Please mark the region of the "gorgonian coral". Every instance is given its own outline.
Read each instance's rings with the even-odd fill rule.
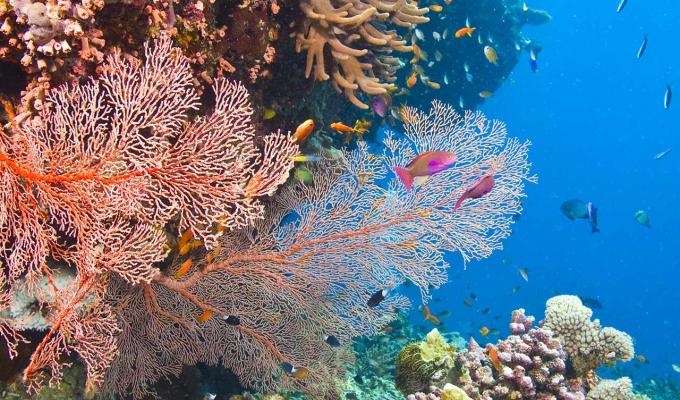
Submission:
[[[219,363],[235,372],[243,385],[262,390],[285,388],[304,390],[333,390],[326,384],[328,375],[341,372],[346,349],[354,336],[378,334],[383,326],[395,317],[395,310],[409,306],[407,298],[393,291],[376,307],[369,307],[367,300],[379,289],[393,289],[408,280],[419,287],[425,300],[431,287],[438,287],[446,281],[445,252],[459,252],[465,260],[488,256],[510,233],[512,215],[520,212],[525,181],[534,181],[527,158],[528,143],[506,137],[505,125],[473,112],[457,115],[452,107],[435,101],[429,114],[412,109],[405,110],[406,128],[404,136],[389,135],[384,154],[372,154],[363,143],[356,150],[347,153],[341,165],[323,161],[313,168],[314,184],[286,186],[270,203],[266,217],[249,227],[223,235],[217,252],[176,255],[175,264],[149,283],[136,287],[119,280],[111,286],[108,302],[123,319],[120,352],[108,376],[109,390],[142,396],[155,379],[180,372],[182,364]],[[390,171],[391,166],[404,165],[420,153],[433,150],[451,151],[457,153],[459,162],[409,193]],[[493,174],[497,185],[485,197],[466,201],[454,212],[456,200],[482,175]],[[332,334],[342,345],[338,348],[330,346],[323,338]],[[289,364],[305,372],[292,373]]]
[[[173,221],[172,235],[189,230],[208,248],[216,246],[218,234],[212,227],[219,221],[223,228],[240,228],[263,216],[264,206],[256,197],[270,194],[287,178],[297,146],[287,134],[278,133],[265,137],[262,152],[254,145],[255,131],[250,122],[251,110],[246,89],[239,84],[219,79],[214,82],[215,104],[211,115],[190,120],[187,115],[199,107],[199,95],[194,89],[188,61],[165,37],[146,50],[145,62],[124,60],[117,51],[109,59],[101,76],[85,84],[58,88],[50,92],[39,114],[0,132],[0,253],[3,268],[0,273],[0,311],[11,303],[11,294],[20,277],[49,314],[51,328],[33,355],[23,378],[35,388],[48,378],[59,381],[61,374],[60,356],[75,349],[87,366],[90,380],[99,382],[117,350],[118,319],[112,308],[101,300],[112,276],[133,285],[152,281],[160,272],[154,263],[165,259],[166,226]],[[56,268],[67,268],[76,274],[73,282],[60,290],[53,282],[52,275]],[[0,334],[13,343],[12,320],[0,318]],[[38,282],[47,276],[49,299]]]
[[[412,50],[395,30],[389,30],[385,27],[391,24],[401,27],[411,28],[415,25],[429,21],[424,15],[429,9],[418,7],[414,0],[303,0],[299,5],[307,18],[297,35],[297,52],[305,50],[307,54],[306,74],[308,78],[314,69],[314,80],[327,80],[333,75],[332,83],[338,92],[344,92],[346,98],[359,108],[367,109],[368,105],[361,101],[354,92],[358,89],[371,96],[386,93],[396,79],[394,75],[399,68],[399,59],[391,55],[392,51],[408,52]],[[326,60],[325,52],[330,47],[331,60]],[[327,65],[331,67],[331,76],[326,71]]]

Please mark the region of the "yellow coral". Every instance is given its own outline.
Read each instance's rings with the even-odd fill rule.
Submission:
[[[440,396],[440,400],[471,400],[471,398],[460,388],[448,382],[443,388],[443,392]]]
[[[452,367],[455,350],[455,346],[449,345],[436,328],[428,334],[423,342],[419,343],[413,343],[405,347],[399,354],[396,361],[396,375],[395,379],[397,388],[404,393],[411,393],[423,390],[428,386],[433,376],[438,373],[444,374]]]

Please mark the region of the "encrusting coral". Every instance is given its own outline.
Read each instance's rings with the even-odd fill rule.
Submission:
[[[556,337],[560,339],[564,348],[568,355],[577,374],[581,374],[587,371],[596,369],[602,364],[612,366],[617,360],[624,361],[630,361],[634,355],[633,339],[627,334],[610,327],[601,328],[599,320],[591,321],[592,310],[584,306],[578,296],[562,295],[551,298],[547,303],[543,326],[551,330]]]
[[[440,380],[445,377],[448,371],[453,364],[453,358],[455,351],[455,346],[447,344],[446,341],[436,328],[427,334],[425,340],[419,343],[413,343],[405,347],[399,354],[396,360],[396,370],[395,377],[396,387],[401,391],[406,394],[419,391],[425,389],[434,381]]]
[[[414,0],[342,0],[335,2],[328,0],[302,0],[300,6],[306,17],[298,34],[296,47],[298,52],[307,51],[306,74],[308,78],[314,69],[314,80],[328,80],[332,77],[332,83],[338,92],[344,92],[346,98],[359,108],[367,109],[368,105],[357,97],[356,90],[360,90],[368,95],[378,95],[386,93],[396,79],[395,73],[400,67],[400,59],[391,55],[392,51],[409,52],[413,50],[397,32],[386,28],[388,24],[409,28],[417,24],[429,21],[424,15],[429,9],[418,7]],[[331,60],[327,60],[324,56],[328,45],[330,48]],[[332,74],[326,73],[329,66]]]

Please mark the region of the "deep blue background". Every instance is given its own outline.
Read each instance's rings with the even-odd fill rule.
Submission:
[[[495,341],[499,337],[480,338],[479,327],[498,328],[505,337],[510,311],[521,306],[541,320],[545,301],[557,292],[597,297],[605,307],[594,314],[605,324],[627,332],[635,338],[637,353],[647,356],[650,364],[628,363],[625,372],[635,376],[669,374],[680,381],[680,375],[672,371],[671,364],[680,362],[680,0],[631,0],[621,14],[614,12],[619,0],[603,0],[586,2],[535,0],[528,5],[550,11],[553,22],[523,32],[543,45],[537,74],[530,71],[528,54],[524,53],[520,63],[503,86],[481,109],[490,117],[506,121],[511,135],[529,139],[534,143],[530,156],[540,184],[528,187],[524,214],[515,226],[515,234],[505,242],[505,250],[486,260],[470,263],[464,273],[459,255],[451,256],[450,283],[433,294],[443,300],[430,303],[433,312],[451,310],[451,315],[445,319],[447,329],[460,331],[464,336],[474,332],[480,341]],[[560,212],[560,203],[570,197],[591,201],[600,209],[600,234],[591,234],[587,221],[568,221]],[[676,99],[670,110],[663,110],[663,96],[667,83],[675,83]],[[633,217],[638,208],[649,211],[652,229],[639,225]],[[645,32],[650,37],[647,52],[641,61],[635,57]],[[472,307],[465,307],[462,300],[472,291],[478,296]],[[675,150],[661,160],[654,160],[654,155],[672,146]],[[517,272],[520,267],[529,268],[529,283],[525,283]],[[443,93],[445,102],[458,103]],[[522,286],[516,294],[511,291],[517,284]],[[485,316],[479,311],[492,306]],[[510,265],[501,264],[504,258],[511,261]]]

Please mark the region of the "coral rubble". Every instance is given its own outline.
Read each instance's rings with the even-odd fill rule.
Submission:
[[[429,21],[424,15],[429,9],[418,7],[414,0],[342,0],[334,2],[327,0],[302,0],[300,6],[306,17],[297,36],[297,51],[307,51],[306,77],[310,76],[313,70],[315,80],[328,80],[332,76],[332,83],[338,92],[344,92],[346,98],[359,108],[367,109],[368,105],[359,99],[355,92],[359,89],[370,96],[386,93],[396,79],[395,73],[400,67],[399,59],[391,55],[392,51],[409,52],[413,50],[397,32],[386,28],[388,24],[411,28],[417,24]],[[324,55],[329,46],[331,59],[327,60]],[[326,73],[329,65],[332,74]]]

